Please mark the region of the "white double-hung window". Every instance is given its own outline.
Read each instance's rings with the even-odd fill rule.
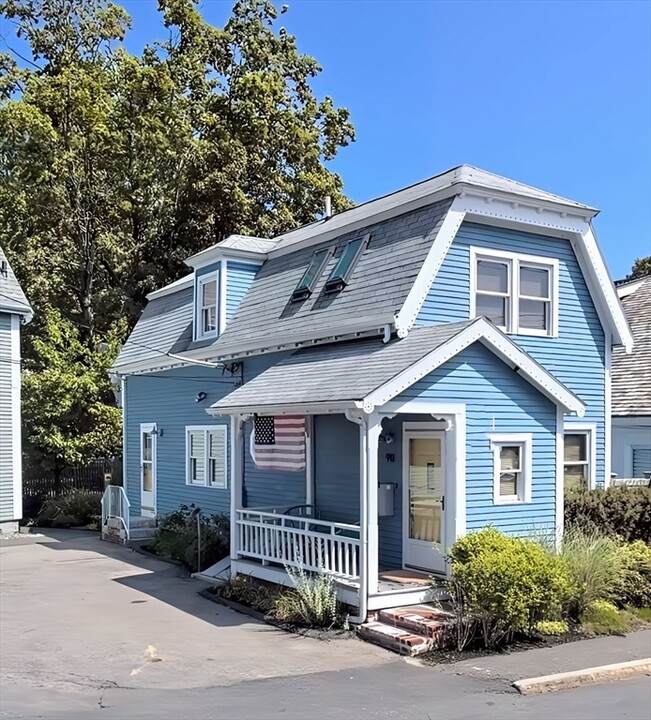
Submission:
[[[200,276],[197,280],[196,300],[195,339],[201,339],[210,337],[214,337],[217,333],[218,315],[218,273],[211,273],[204,276]]]
[[[588,489],[595,487],[596,456],[596,426],[592,424],[583,424],[567,423],[564,429],[564,489],[577,489],[581,488]]]
[[[526,503],[531,501],[532,443],[532,435],[527,433],[510,433],[506,434],[492,434],[488,436],[493,455],[493,496],[494,504]]]
[[[508,333],[527,335],[555,336],[557,332],[558,304],[558,261],[554,259],[476,248],[471,248],[471,302],[470,317],[484,316],[489,319],[498,327]]]
[[[227,488],[227,426],[187,426],[186,431],[186,484],[195,485],[223,488]]]

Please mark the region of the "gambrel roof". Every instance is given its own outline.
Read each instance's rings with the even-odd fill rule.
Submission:
[[[28,323],[31,319],[33,314],[31,306],[20,286],[16,277],[2,248],[0,246],[0,312],[4,312],[21,315]]]

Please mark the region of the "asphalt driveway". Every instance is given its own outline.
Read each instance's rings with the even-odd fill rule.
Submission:
[[[45,531],[47,535],[39,539],[18,540],[0,546],[0,682],[3,687],[16,684],[54,688],[101,687],[186,689],[229,685],[238,682],[378,665],[395,660],[387,652],[352,638],[327,642],[286,634],[196,595],[206,585],[189,577],[180,568],[99,540],[96,534],[80,531]]]

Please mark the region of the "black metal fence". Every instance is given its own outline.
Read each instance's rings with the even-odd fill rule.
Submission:
[[[115,463],[109,459],[98,459],[80,466],[67,467],[57,479],[53,472],[31,467],[25,467],[23,474],[23,516],[27,518],[36,516],[44,501],[74,489],[104,492],[106,484],[106,476],[111,474]]]

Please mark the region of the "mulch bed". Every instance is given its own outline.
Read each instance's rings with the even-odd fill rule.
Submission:
[[[343,628],[335,628],[325,629],[313,628],[280,621],[249,606],[222,597],[217,593],[215,588],[200,590],[198,594],[205,598],[234,610],[286,632],[323,641],[356,638],[356,633],[352,630],[347,630]]]

